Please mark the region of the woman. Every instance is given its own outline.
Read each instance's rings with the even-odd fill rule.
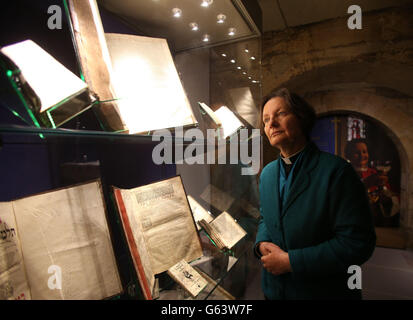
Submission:
[[[364,139],[354,139],[347,143],[345,150],[345,156],[351,163],[358,174],[367,191],[370,203],[371,210],[373,214],[375,227],[395,227],[399,226],[400,212],[399,199],[392,190],[388,180],[388,176],[385,172],[379,171],[374,168],[368,166],[369,162],[369,155],[367,141]]]
[[[255,252],[261,259],[263,265],[262,288],[267,299],[345,299],[361,299],[361,290],[349,288],[348,281],[351,274],[347,273],[350,265],[360,265],[369,259],[374,249],[376,237],[364,187],[351,165],[341,158],[320,151],[310,140],[309,136],[316,118],[314,110],[303,99],[283,88],[276,91],[265,97],[262,106],[262,117],[265,133],[271,145],[280,150],[280,158],[268,164],[262,171],[260,178],[260,204],[261,216],[256,239]]]

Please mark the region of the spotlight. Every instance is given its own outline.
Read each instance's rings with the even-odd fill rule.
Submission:
[[[176,18],[180,18],[182,14],[182,10],[178,8],[173,8],[172,11],[174,17]]]
[[[228,35],[230,36],[234,36],[236,32],[236,29],[234,28],[229,28],[228,31]]]
[[[209,7],[213,2],[213,0],[203,0],[201,4],[202,7]]]
[[[189,28],[190,27],[192,31],[196,31],[199,30],[199,27],[197,23],[193,22],[189,24]]]
[[[217,23],[222,24],[224,23],[226,19],[226,15],[222,14],[218,14],[220,15],[217,15]]]

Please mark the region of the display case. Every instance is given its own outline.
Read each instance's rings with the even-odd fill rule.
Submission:
[[[191,196],[213,219],[226,211],[246,233],[232,248],[222,249],[204,228],[196,229],[203,256],[188,262],[208,284],[195,298],[165,271],[155,275],[155,282],[150,299],[248,299],[248,284],[256,280],[261,266],[253,255],[253,246],[259,218],[259,201],[257,176],[260,165],[260,137],[257,133],[259,113],[258,107],[261,96],[260,35],[257,12],[240,1],[209,1],[211,14],[205,14],[206,7],[192,5],[194,1],[183,1],[181,10],[200,18],[199,27],[209,32],[209,43],[192,34],[187,21],[180,23],[168,20],[165,15],[173,11],[170,2],[140,1],[133,4],[126,1],[98,1],[97,6],[105,33],[127,33],[134,35],[167,39],[176,70],[195,120],[192,124],[181,126],[161,126],[171,134],[160,137],[161,132],[156,128],[133,134],[124,128],[117,127],[106,106],[124,98],[115,94],[106,100],[100,96],[86,108],[52,128],[35,121],[31,106],[21,87],[6,69],[1,72],[3,87],[0,98],[0,168],[1,172],[0,201],[7,202],[70,187],[96,180],[100,181],[112,246],[121,283],[122,291],[109,299],[142,299],[146,298],[117,202],[112,188],[131,189],[180,176],[186,196]],[[79,26],[71,21],[70,3],[63,1],[60,6],[67,15],[64,25],[72,40],[72,56],[79,69],[72,71],[84,80],[84,63],[75,39]],[[210,115],[222,107],[226,106],[241,124],[226,135],[218,134],[209,140],[209,133],[223,129],[223,124]],[[172,150],[171,161],[158,162],[155,154],[162,143],[169,148],[158,154],[162,159],[166,159],[165,151]],[[224,27],[217,21],[218,13],[226,13]],[[47,32],[42,46],[53,53],[52,44],[48,47]],[[141,112],[156,107],[150,103],[140,107]],[[228,27],[239,31],[238,35],[227,35]],[[157,100],[157,90],[153,88],[153,100]],[[135,89],[139,94],[140,86],[138,80]],[[155,15],[148,15],[159,5]],[[252,158],[254,151],[259,157]],[[189,205],[193,215],[195,209]],[[39,32],[34,38],[42,37]],[[238,149],[233,156],[234,146]]]

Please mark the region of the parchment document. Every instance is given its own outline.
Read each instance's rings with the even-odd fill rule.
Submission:
[[[12,203],[0,203],[0,300],[22,299],[23,300],[31,298],[30,291],[25,274],[24,264],[21,253],[19,238],[14,216]]]
[[[197,123],[181,82],[166,40],[162,39],[122,34],[114,34],[106,33],[106,40],[110,55],[112,64],[111,82],[119,98],[118,102],[119,110],[131,133],[138,133],[160,129],[189,125]]]
[[[119,294],[122,290],[107,224],[103,199],[100,182],[94,182],[38,195],[15,201],[14,208],[25,265],[33,299],[101,299]]]
[[[81,92],[87,89],[87,85],[79,78],[64,66],[51,55],[30,39],[21,42],[1,48],[1,52],[7,56],[15,63],[22,73],[24,77],[39,98],[41,106],[39,112],[43,112],[48,109],[54,106],[63,100],[68,99],[75,96]]]
[[[196,227],[187,201],[181,178],[178,176],[176,177],[133,189],[127,190],[129,197],[124,200],[126,209],[131,226],[135,226],[132,231],[137,245],[142,242],[141,232],[145,244],[139,252],[141,253],[146,249],[149,253],[150,263],[153,275],[166,271],[182,259],[189,262],[202,256],[202,250]]]
[[[222,213],[210,223],[210,225],[224,245],[229,249],[230,249],[239,241],[246,235],[246,231],[234,220],[230,214],[225,211]]]

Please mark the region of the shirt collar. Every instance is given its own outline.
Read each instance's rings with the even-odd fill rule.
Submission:
[[[281,158],[285,164],[289,165],[293,164],[298,157],[301,152],[305,149],[307,145],[295,153],[289,156],[290,157],[285,157],[285,158],[280,155]]]

